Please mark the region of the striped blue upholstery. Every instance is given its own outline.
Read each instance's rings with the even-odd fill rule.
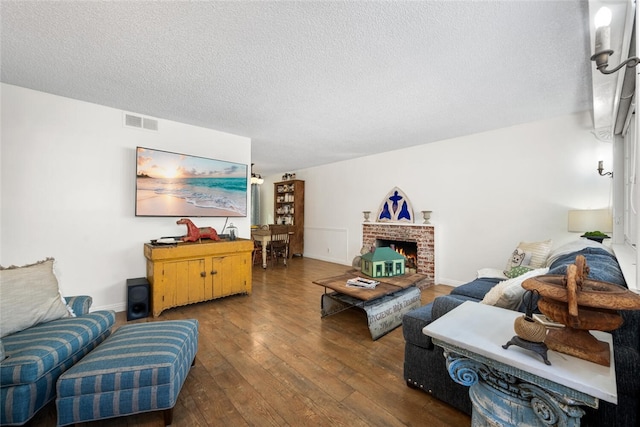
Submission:
[[[123,326],[116,330],[112,336],[78,363],[61,375],[57,383],[57,397],[56,402],[59,426],[144,412],[173,408],[197,351],[198,343],[198,321],[194,319],[142,323]]]
[[[115,322],[115,313],[111,311],[98,311],[78,317],[65,318],[37,325],[27,329],[5,337],[2,340],[7,358],[0,363],[0,414],[0,425],[17,425],[25,423],[40,409],[55,397],[55,384],[60,374],[70,367],[109,336],[112,327]]]
[[[66,303],[73,311],[76,316],[81,316],[81,315],[89,313],[90,306],[92,305],[92,298],[89,296],[76,296],[72,297],[65,297]]]

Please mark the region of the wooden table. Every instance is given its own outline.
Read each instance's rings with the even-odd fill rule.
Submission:
[[[257,229],[251,231],[251,235],[253,239],[260,242],[262,246],[262,266],[265,270],[267,267],[267,246],[271,239],[271,230],[267,229]],[[291,230],[289,233],[290,236],[294,234]],[[287,261],[285,257],[284,262],[286,266]]]
[[[251,235],[253,239],[260,242],[262,246],[262,267],[266,269],[267,265],[267,246],[271,239],[271,231],[268,229],[257,229],[251,231]]]
[[[449,373],[453,380],[470,388],[469,392],[473,407],[472,426],[497,425],[540,426],[554,425],[579,426],[583,411],[580,404],[596,408],[600,399],[617,404],[617,392],[611,334],[597,331],[591,331],[597,338],[610,344],[611,354],[611,366],[607,367],[550,350],[547,356],[552,365],[546,365],[538,354],[516,346],[502,348],[515,334],[513,328],[514,320],[524,314],[474,302],[466,302],[423,328],[423,332],[432,337],[434,344],[443,347]],[[549,419],[558,419],[557,423],[550,423]]]
[[[419,282],[426,279],[426,275],[418,274],[389,277],[378,279],[380,283],[373,289],[368,289],[346,286],[347,280],[358,276],[354,273],[345,273],[344,275],[315,280],[314,284],[325,287],[325,292],[321,298],[321,317],[326,317],[354,307],[364,310],[367,314],[368,325],[373,339],[375,340],[401,325],[404,314],[420,306],[421,302],[421,292],[416,286]],[[334,292],[327,292],[328,288]]]

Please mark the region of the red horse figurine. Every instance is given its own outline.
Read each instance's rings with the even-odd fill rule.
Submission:
[[[191,220],[184,218],[178,220],[176,224],[185,224],[187,227],[187,235],[181,239],[185,242],[190,241],[201,241],[202,238],[207,238],[213,240],[220,240],[216,230],[211,227],[205,227],[199,228],[195,226]]]

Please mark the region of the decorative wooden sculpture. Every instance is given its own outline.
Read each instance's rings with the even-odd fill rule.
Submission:
[[[525,280],[522,285],[525,289],[538,291],[541,296],[537,306],[546,316],[557,322],[564,324],[566,328],[550,329],[544,342],[550,349],[610,367],[610,352],[608,344],[596,339],[588,330],[613,331],[622,325],[623,320],[617,310],[633,310],[640,309],[640,296],[621,286],[606,282],[588,279],[589,268],[583,255],[578,255],[575,263],[568,266],[566,276],[556,275],[543,275]]]
[[[205,227],[199,228],[195,226],[191,220],[183,218],[179,220],[178,219],[177,224],[185,224],[187,227],[187,235],[182,238],[182,241],[186,242],[189,241],[201,241],[202,238],[214,240],[220,240],[216,230],[211,227]]]

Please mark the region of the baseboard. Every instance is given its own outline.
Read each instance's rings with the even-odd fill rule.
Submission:
[[[90,312],[105,310],[111,310],[117,312],[127,311],[126,310],[126,302],[122,302],[124,303],[119,303],[115,304],[100,306],[93,306],[90,308]]]
[[[439,284],[457,287],[462,285],[468,283],[468,280],[467,282],[456,280],[444,278],[439,278],[436,283]]]
[[[305,253],[304,256],[306,258],[314,259],[322,261],[329,262],[333,263],[347,266],[351,266],[351,263],[343,259],[340,259],[322,256],[323,255],[309,254]]]

